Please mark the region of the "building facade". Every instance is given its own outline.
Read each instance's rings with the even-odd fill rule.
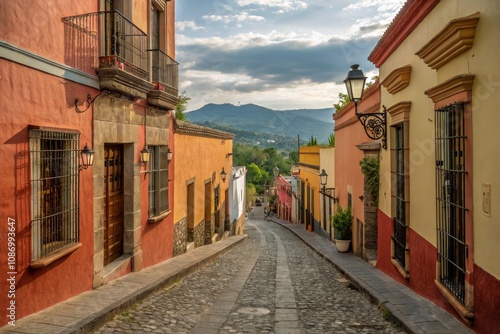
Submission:
[[[299,148],[298,176],[297,193],[300,201],[298,201],[299,207],[297,220],[303,224],[305,228],[318,234],[326,238],[331,239],[330,213],[335,212],[334,190],[335,186],[334,165],[334,148],[323,146],[303,146]],[[327,182],[325,185],[326,194],[323,194],[323,186],[320,182],[320,175],[324,170],[328,175]]]
[[[197,125],[175,119],[174,128],[174,155],[175,167],[174,176],[175,198],[173,218],[175,222],[174,229],[174,255],[184,254],[188,249],[199,247],[217,240],[223,236],[225,232],[231,230],[229,185],[231,181],[232,163],[233,134]]]
[[[481,0],[473,2],[408,0],[369,57],[380,70],[382,103],[388,107],[388,150],[381,150],[379,205],[378,217],[379,243],[377,267],[430,300],[459,317],[477,333],[492,333],[498,331],[498,301],[500,297],[500,262],[497,257],[499,247],[497,238],[500,234],[499,202],[495,200],[495,190],[500,184],[497,172],[500,168],[500,161],[492,152],[496,152],[499,141],[495,126],[499,114],[494,111],[499,102],[497,91],[500,72],[494,65],[499,46],[497,33],[500,27],[500,8],[496,0]]]
[[[32,301],[17,304],[16,315],[18,319],[133,271],[137,271],[169,258],[173,252],[173,216],[168,214],[172,208],[173,189],[168,184],[170,170],[165,156],[170,144],[171,113],[178,101],[178,80],[174,49],[174,1],[100,0],[79,3],[63,0],[53,0],[42,3],[28,3],[21,1],[0,2],[0,55],[2,88],[0,121],[4,129],[0,154],[10,172],[2,173],[2,219],[13,223],[11,231],[15,246],[16,300]],[[94,166],[84,166],[80,153],[86,146],[94,151]],[[146,165],[140,160],[140,152],[148,146],[152,160]],[[5,307],[11,302],[7,296],[0,296],[0,306]],[[24,13],[23,25],[18,23],[16,13]],[[2,318],[0,325],[10,319]]]
[[[369,203],[365,192],[364,177],[362,173],[360,163],[366,154],[373,154],[378,157],[380,147],[380,143],[375,144],[375,149],[371,151],[371,145],[374,141],[367,136],[363,127],[355,113],[355,104],[351,102],[334,114],[336,147],[335,148],[335,195],[338,199],[338,205],[344,209],[350,207],[354,217],[352,227],[352,249],[355,254],[368,260],[374,260],[378,257],[376,253],[377,245],[377,206]],[[380,84],[377,79],[363,94],[363,98],[358,104],[358,112],[367,113],[378,112],[380,108]],[[369,224],[367,225],[366,213],[373,213],[368,218]],[[370,204],[369,211],[365,213],[366,204]]]
[[[246,174],[247,170],[245,166],[232,167],[232,171],[229,176],[229,193],[231,194],[229,202],[231,207],[229,216],[230,226],[230,235],[239,235],[244,233],[244,224],[246,217],[246,205],[247,201],[246,186]]]

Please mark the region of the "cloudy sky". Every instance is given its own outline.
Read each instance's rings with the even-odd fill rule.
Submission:
[[[180,64],[180,88],[191,99],[187,110],[195,110],[209,103],[256,104],[273,109],[328,108],[338,101],[338,92],[346,93],[343,81],[352,63],[359,63],[366,76],[371,77],[378,73],[367,57],[382,34],[406,0],[181,0],[176,2],[176,59]]]

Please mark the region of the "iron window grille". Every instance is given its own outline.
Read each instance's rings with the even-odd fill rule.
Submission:
[[[435,146],[436,154],[437,234],[438,267],[439,281],[463,304],[465,300],[465,283],[467,246],[465,240],[466,235],[465,226],[465,217],[467,209],[465,205],[465,197],[466,193],[465,180],[467,172],[465,168],[465,143],[467,138],[465,134],[464,103],[450,105],[435,111],[435,125],[436,133]]]
[[[148,191],[149,201],[149,205],[148,214],[150,218],[161,215],[163,213],[169,210],[168,201],[168,161],[167,157],[168,151],[168,147],[164,145],[162,146],[149,146],[151,153],[149,164],[149,187]]]
[[[31,222],[32,236],[32,260],[35,261],[45,257],[71,244],[76,244],[79,240],[79,145],[79,133],[61,132],[38,129],[29,129],[29,139],[32,192],[31,197],[31,212],[32,218]]]
[[[392,236],[394,248],[394,254],[396,261],[400,264],[402,268],[405,268],[406,263],[405,259],[406,239],[406,222],[405,197],[404,146],[404,131],[403,124],[400,124],[394,127],[395,133],[395,148],[394,152],[395,156],[396,168],[395,180],[396,186],[395,196],[396,204],[396,214],[393,221],[393,236]]]

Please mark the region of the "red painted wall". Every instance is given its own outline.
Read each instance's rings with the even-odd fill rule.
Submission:
[[[392,224],[392,219],[386,215],[380,210],[378,210],[378,255],[376,267],[395,280],[405,285],[411,289],[416,293],[429,300],[453,315],[459,320],[463,322],[461,318],[448,301],[442,295],[436,287],[434,282],[436,278],[436,259],[437,249],[431,244],[410,228],[410,279],[404,279],[391,261],[391,238],[393,229]],[[474,291],[476,300],[480,299],[482,305],[484,302],[481,289],[476,286]],[[497,305],[494,304],[495,299],[490,301],[490,306],[493,305],[498,309],[498,301],[500,297],[499,289],[495,289],[498,290],[491,295],[491,290],[487,290],[490,295],[497,296]],[[482,278],[487,281],[490,287],[494,287],[493,280],[482,274]],[[474,313],[481,311],[475,307]],[[498,279],[495,283],[499,286]],[[495,310],[492,306],[489,310]],[[495,333],[487,331],[483,333]]]
[[[0,257],[0,278],[2,287],[6,287],[7,272],[7,222],[10,217],[16,221],[16,267],[15,316],[19,319],[92,288],[93,252],[93,187],[92,168],[80,172],[80,240],[82,247],[44,268],[34,269],[29,267],[31,256],[31,178],[28,133],[28,125],[76,130],[80,131],[80,150],[87,142],[92,148],[92,107],[86,113],[77,113],[73,107],[76,97],[83,101],[88,93],[95,97],[97,90],[32,69],[0,58],[0,128],[0,159],[2,166],[0,177],[0,253],[6,255]],[[98,1],[71,2],[60,0],[50,2],[0,1],[0,39],[16,47],[32,52],[41,57],[64,64],[70,55],[65,42],[65,28],[62,17],[97,11]],[[9,300],[6,292],[0,294],[0,309],[6,310]],[[0,319],[0,325],[5,325],[9,319],[3,315]]]
[[[500,280],[491,275],[480,267],[476,265],[474,267],[474,306],[475,324],[472,328],[478,333],[500,333],[500,328],[499,324],[500,318]]]
[[[145,268],[162,262],[173,257],[174,222],[173,218],[174,192],[173,194],[174,183],[170,180],[169,185],[169,202],[170,214],[162,220],[154,223],[148,223],[148,196],[149,174],[144,174],[141,178],[141,213],[142,229],[141,246],[143,254],[143,267]],[[169,135],[166,144],[174,151],[173,143],[172,126],[173,123],[170,118],[169,125]],[[140,126],[139,139],[142,144],[138,146],[143,148],[144,142],[144,129]],[[173,167],[173,159],[169,165],[169,180],[173,179],[174,174]],[[165,117],[171,118],[170,111]]]
[[[31,256],[31,192],[30,163],[28,139],[28,125],[77,130],[80,132],[80,149],[87,143],[92,147],[92,108],[84,113],[77,113],[73,105],[75,98],[85,97],[87,93],[97,94],[97,90],[68,81],[4,60],[0,58],[0,76],[2,83],[0,122],[0,159],[3,171],[0,175],[0,185],[2,189],[0,193],[0,254],[7,254],[7,244],[6,239],[8,217],[16,220],[16,318],[18,319],[92,288],[93,248],[93,191],[92,168],[80,172],[80,241],[83,247],[42,269],[33,269],[29,267]],[[7,282],[7,256],[1,256],[0,261],[0,281]],[[0,308],[5,310],[9,301],[5,292],[0,297]],[[6,324],[8,318],[0,316],[0,325]]]

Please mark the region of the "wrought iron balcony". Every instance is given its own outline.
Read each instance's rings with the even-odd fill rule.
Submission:
[[[144,80],[149,80],[148,65],[146,50],[147,46],[147,35],[119,12],[115,11],[105,11],[64,18],[66,45],[66,61],[69,65],[89,72],[91,68],[116,67],[134,75]]]
[[[158,49],[148,50],[151,54],[152,58],[152,80],[156,85],[156,89],[161,90],[170,95],[177,97],[178,95],[178,63],[162,51]]]

